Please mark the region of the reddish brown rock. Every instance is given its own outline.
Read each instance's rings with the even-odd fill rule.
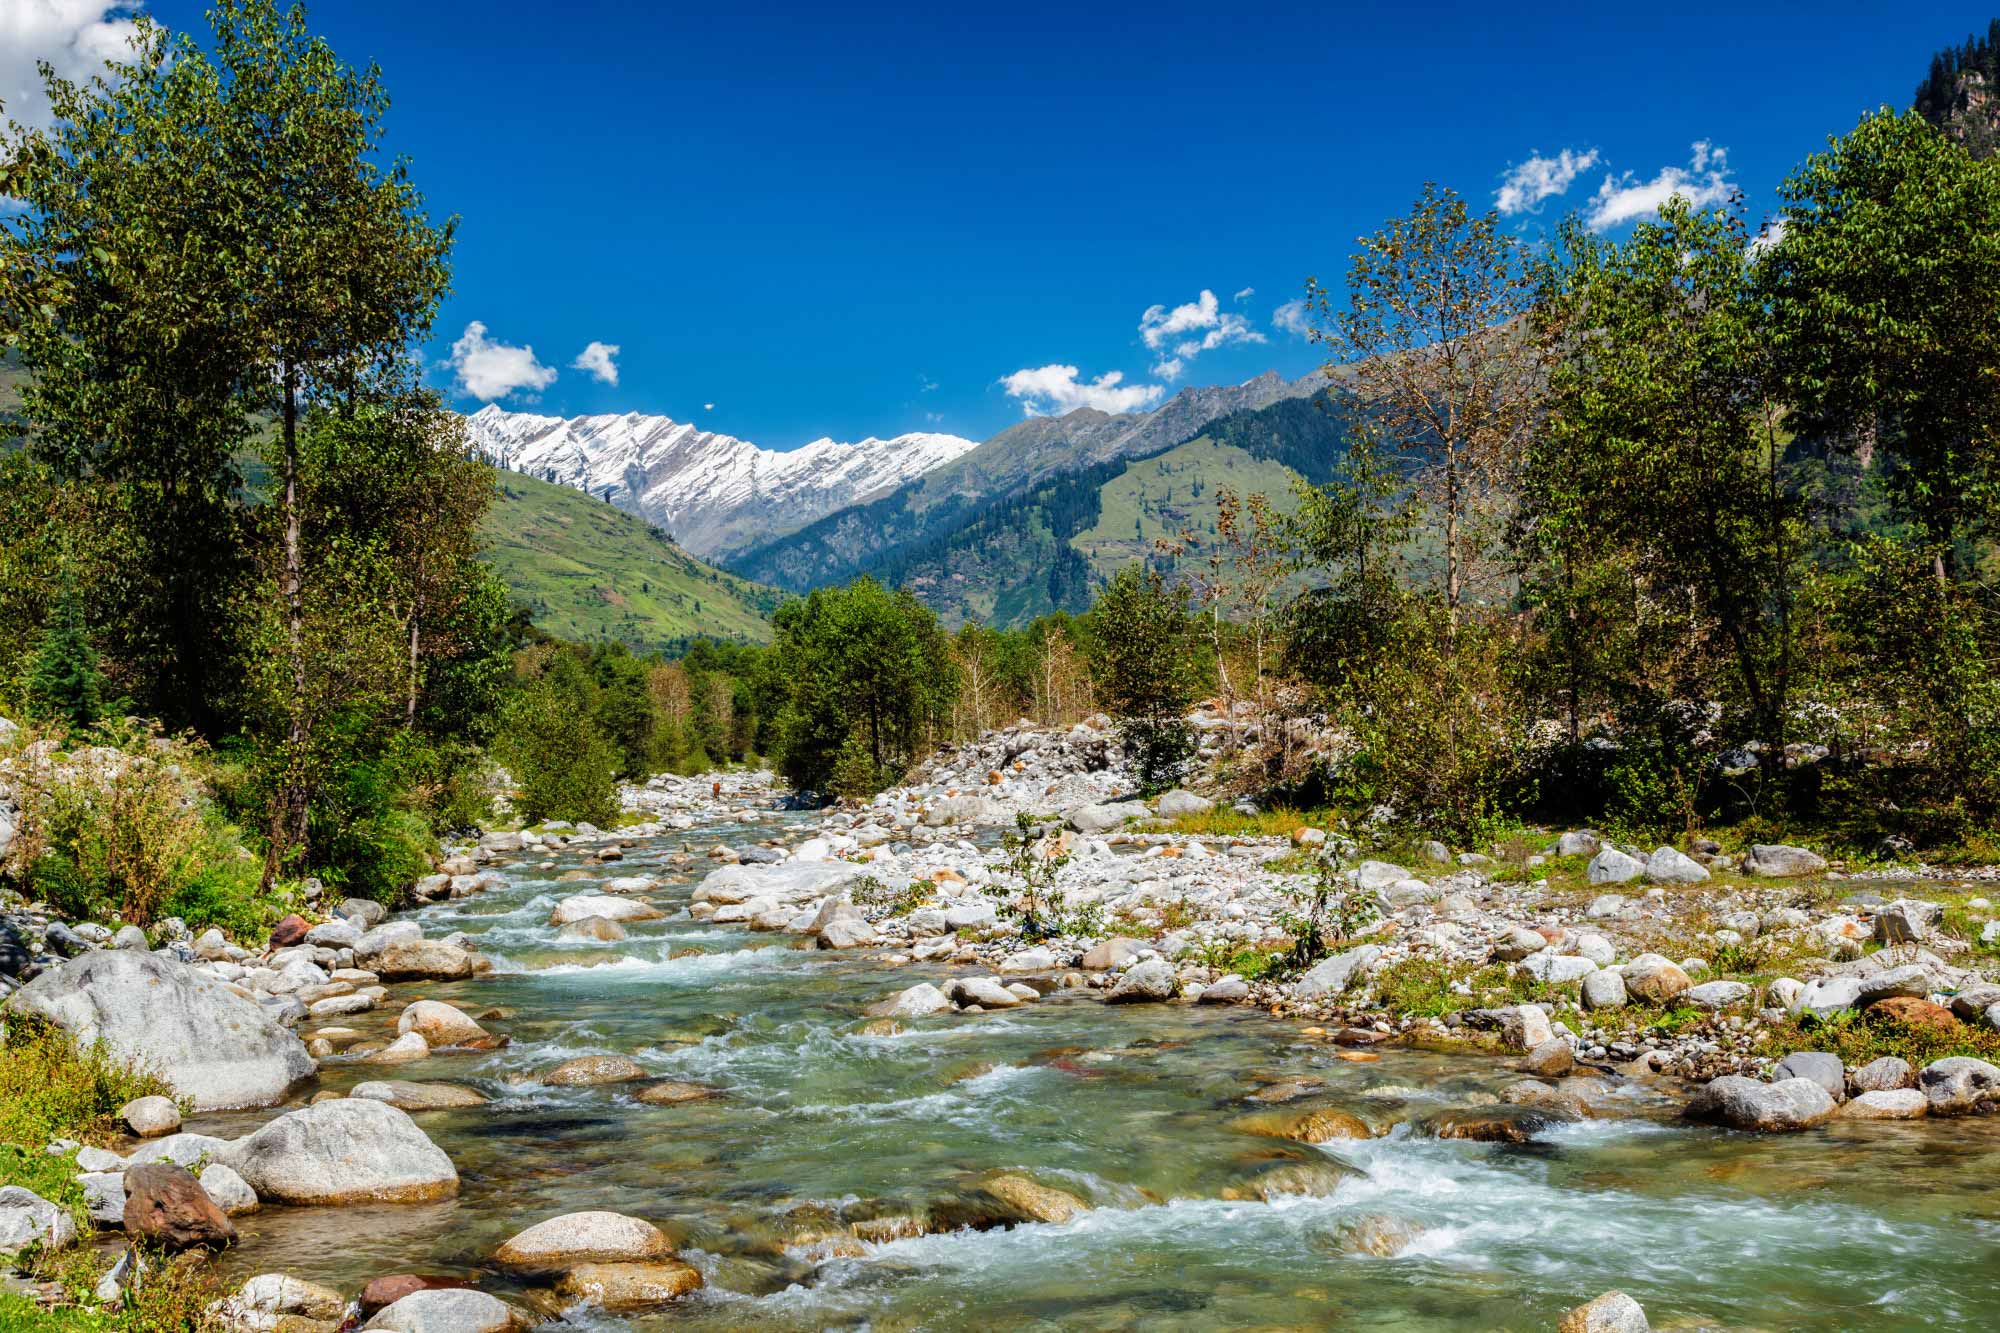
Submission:
[[[1951,1010],[1925,999],[1907,996],[1896,996],[1878,1002],[1868,1010],[1869,1020],[1912,1032],[1925,1032],[1948,1034],[1958,1031],[1963,1026]]]
[[[157,1244],[170,1251],[204,1247],[219,1249],[235,1241],[237,1230],[187,1169],[168,1163],[152,1163],[129,1168],[124,1176],[126,1199],[123,1216],[124,1229],[133,1239]]]
[[[272,948],[283,948],[298,944],[303,940],[310,929],[310,924],[298,914],[291,914],[280,920],[272,929],[269,942]]]
[[[415,1292],[425,1290],[460,1289],[468,1285],[464,1280],[409,1274],[395,1274],[374,1279],[365,1286],[359,1298],[364,1314],[371,1314]]]

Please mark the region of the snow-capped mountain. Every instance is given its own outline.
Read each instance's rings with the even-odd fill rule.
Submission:
[[[794,450],[777,451],[666,418],[635,413],[564,418],[511,412],[490,404],[467,418],[469,438],[495,465],[580,489],[659,524],[686,550],[708,559],[784,534],[836,510],[883,495],[974,448],[977,442],[948,434],[916,433],[849,444],[822,439]]]

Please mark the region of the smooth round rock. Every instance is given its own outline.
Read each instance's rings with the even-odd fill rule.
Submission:
[[[495,1253],[495,1261],[510,1268],[531,1271],[566,1269],[582,1263],[618,1263],[643,1262],[672,1257],[675,1250],[664,1234],[649,1221],[608,1211],[582,1211],[554,1217],[533,1225],[501,1245]]]

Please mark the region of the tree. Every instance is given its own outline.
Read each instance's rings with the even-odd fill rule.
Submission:
[[[1782,757],[1795,661],[1792,606],[1805,539],[1803,508],[1787,472],[1764,307],[1745,259],[1748,238],[1737,209],[1698,210],[1674,199],[1622,244],[1605,245],[1572,223],[1546,273],[1537,329],[1551,349],[1550,411],[1526,471],[1525,507],[1535,549],[1565,565],[1565,577],[1615,558],[1636,590],[1642,662],[1626,664],[1625,678],[1637,682],[1645,661],[1676,668],[1655,689],[1654,708],[1672,698],[1712,698],[1711,663],[1733,677],[1753,735]]]
[[[1968,541],[1991,533],[2000,486],[2000,366],[2000,160],[1977,160],[1914,113],[1867,115],[1853,131],[1807,161],[1783,184],[1784,232],[1756,262],[1759,293],[1771,311],[1771,339],[1780,358],[1792,428],[1799,434],[1883,456],[1890,499],[1901,517],[1915,524],[1931,547],[1940,583],[1962,575]]]
[[[29,715],[42,719],[63,722],[74,728],[86,728],[102,717],[104,681],[96,651],[91,644],[84,618],[82,601],[72,573],[65,568],[54,614],[29,665],[26,692]]]
[[[1137,764],[1141,788],[1149,794],[1166,789],[1181,779],[1195,751],[1194,740],[1185,715],[1205,677],[1201,658],[1202,630],[1190,611],[1186,586],[1170,586],[1159,571],[1127,565],[1110,580],[1087,616],[1096,648],[1091,671],[1098,696],[1110,709]]]
[[[1309,281],[1307,302],[1320,318],[1311,335],[1333,352],[1325,375],[1350,391],[1357,433],[1373,432],[1407,466],[1418,497],[1439,525],[1448,654],[1454,644],[1463,601],[1488,552],[1492,535],[1483,523],[1501,477],[1520,455],[1535,414],[1540,381],[1531,343],[1520,335],[1519,322],[1531,304],[1533,285],[1527,254],[1493,210],[1475,217],[1455,192],[1427,184],[1409,214],[1362,238],[1349,270],[1344,308],[1316,281]]]
[[[144,707],[208,730],[218,723],[232,645],[222,622],[249,569],[240,537],[235,458],[252,430],[240,400],[248,355],[234,269],[239,236],[228,224],[232,169],[215,133],[213,71],[195,46],[140,15],[129,55],[86,84],[44,75],[54,124],[45,130],[14,125],[0,144],[9,193],[28,207],[0,217],[0,319],[29,376],[22,390],[30,452],[63,480],[106,488],[112,504],[95,508],[100,519],[121,511],[125,551],[117,577],[92,588],[105,609],[99,627]]]
[[[777,738],[783,772],[794,785],[806,790],[825,791],[844,748],[853,740],[873,770],[872,788],[879,789],[923,753],[947,726],[959,683],[947,640],[933,613],[906,590],[890,593],[872,579],[862,578],[844,588],[824,588],[781,606],[774,617],[774,640],[766,660],[766,678],[775,686]],[[852,758],[842,772],[850,789],[857,781]]]
[[[578,705],[577,695],[563,685],[559,673],[526,682],[507,707],[500,748],[520,791],[516,811],[530,824],[554,818],[608,825],[617,813],[615,771],[620,760],[616,749]]]
[[[287,766],[270,829],[267,878],[288,852],[303,852],[308,792],[301,756],[309,745],[304,534],[299,490],[301,417],[315,406],[346,412],[365,397],[394,400],[404,371],[406,350],[425,335],[447,285],[452,223],[433,227],[403,162],[378,163],[386,98],[376,68],[352,68],[307,30],[302,6],[281,12],[271,0],[221,0],[214,12],[215,59],[201,111],[221,164],[217,197],[205,202],[220,215],[233,288],[228,312],[248,355],[244,389],[277,412],[281,575],[292,699]],[[207,60],[190,46],[176,60]]]

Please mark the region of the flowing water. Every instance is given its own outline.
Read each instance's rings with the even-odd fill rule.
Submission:
[[[556,899],[592,886],[556,880],[578,860],[508,871],[509,887],[422,912],[427,934],[468,931],[497,966],[474,982],[398,987],[378,1026],[419,995],[510,1014],[487,1024],[514,1040],[502,1051],[439,1055],[411,1067],[325,1061],[321,1083],[338,1090],[375,1078],[448,1079],[491,1096],[487,1107],[417,1117],[461,1170],[461,1196],[437,1205],[270,1210],[240,1219],[245,1242],[226,1261],[239,1273],[280,1270],[352,1290],[374,1275],[410,1271],[464,1277],[505,1296],[532,1298],[485,1264],[495,1245],[557,1212],[606,1208],[658,1221],[708,1277],[706,1290],[670,1311],[630,1320],[572,1312],[584,1327],[810,1329],[1548,1329],[1565,1310],[1613,1286],[1636,1296],[1658,1328],[1845,1329],[2000,1328],[2000,1128],[1993,1121],[1861,1126],[1769,1139],[1679,1127],[1638,1092],[1627,1115],[1559,1128],[1516,1147],[1427,1139],[1400,1127],[1377,1139],[1312,1147],[1232,1129],[1254,1087],[1291,1078],[1325,1083],[1303,1106],[1336,1105],[1382,1129],[1449,1106],[1479,1105],[1517,1076],[1499,1061],[1392,1049],[1362,1064],[1255,1010],[1103,1005],[1082,991],[1008,1012],[906,1021],[897,1035],[864,1035],[864,1005],[944,970],[799,948],[786,938],[693,922],[682,909],[706,864],[677,873],[665,861],[679,841],[660,838],[604,874],[652,873],[667,885],[649,898],[671,915],[611,944],[560,942],[546,920]],[[895,1216],[956,1199],[994,1170],[1019,1170],[1093,1205],[1071,1221],[858,1244],[844,1221]],[[545,1089],[530,1077],[565,1057],[625,1054],[661,1076],[718,1086],[720,1098],[654,1108],[619,1087]],[[1224,1198],[1260,1173],[1288,1166],[1331,1181],[1329,1194],[1263,1203]],[[1348,1243],[1361,1218],[1409,1229],[1386,1257]],[[265,1116],[205,1116],[189,1128],[238,1134]],[[698,844],[768,836],[768,826],[705,828]]]

